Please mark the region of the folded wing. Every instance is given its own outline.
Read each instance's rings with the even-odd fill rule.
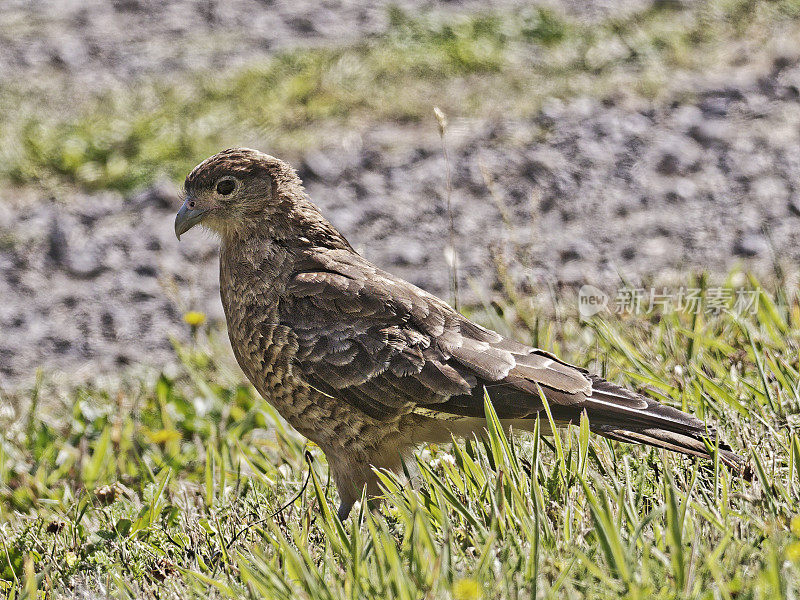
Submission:
[[[533,419],[543,408],[540,393],[544,394],[557,422],[576,422],[586,410],[592,430],[609,438],[658,446],[696,456],[708,456],[704,439],[715,434],[696,418],[599,378],[564,362],[548,352],[521,344],[469,321],[438,298],[379,269],[350,251],[330,250],[306,254],[297,262],[288,295],[291,299],[281,310],[281,318],[298,337],[297,365],[310,385],[358,408],[377,420],[390,420],[411,412],[445,420],[483,416],[483,395],[486,388],[500,419]],[[738,467],[740,460],[723,445],[722,461]]]

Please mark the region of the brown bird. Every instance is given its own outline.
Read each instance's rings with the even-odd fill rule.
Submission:
[[[542,391],[558,424],[577,423],[585,410],[593,432],[608,438],[656,446],[701,458],[710,456],[704,439],[714,440],[714,431],[697,418],[572,366],[549,353],[520,343],[473,323],[437,297],[380,269],[358,254],[309,199],[295,170],[280,160],[252,149],[232,148],[201,162],[185,179],[185,200],[174,222],[177,237],[199,223],[220,235],[220,289],[230,340],[238,363],[257,390],[292,426],[324,450],[341,499],[338,515],[344,520],[366,485],[368,496],[379,492],[373,467],[398,471],[418,443],[450,441],[452,435],[463,436],[482,431],[484,421],[484,389],[488,390],[494,409],[504,425],[529,430],[544,407],[539,395]],[[743,460],[723,444],[718,455],[725,464],[739,470]]]

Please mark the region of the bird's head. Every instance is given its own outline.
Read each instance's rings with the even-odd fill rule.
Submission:
[[[290,204],[303,195],[302,184],[292,168],[281,160],[255,150],[244,148],[230,148],[207,159],[195,167],[186,178],[184,186],[185,199],[175,219],[175,232],[178,237],[199,223],[221,235],[252,222],[264,221],[283,204]]]
[[[262,239],[280,240],[283,244],[352,249],[347,241],[321,214],[315,205],[310,202],[305,193],[300,179],[292,167],[283,161],[258,151],[245,148],[231,148],[206,159],[190,172],[184,183],[185,199],[175,219],[175,232],[178,237],[199,223],[220,235],[222,239],[230,241],[255,235]]]

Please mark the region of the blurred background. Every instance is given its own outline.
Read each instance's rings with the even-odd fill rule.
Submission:
[[[175,358],[171,340],[187,340],[199,322],[220,320],[216,240],[195,230],[178,243],[172,230],[182,178],[197,162],[227,146],[246,145],[286,159],[297,168],[313,201],[367,258],[434,293],[449,297],[447,197],[451,194],[462,305],[481,305],[510,294],[538,303],[590,283],[611,294],[621,285],[666,285],[700,269],[720,278],[738,268],[768,277],[794,278],[800,245],[800,0],[548,0],[537,3],[503,0],[493,2],[216,0],[159,2],[148,0],[0,0],[0,384],[6,391],[31,382],[38,368],[55,380],[83,380],[136,368],[167,366]],[[447,115],[444,137],[451,175],[450,191],[435,106]]]

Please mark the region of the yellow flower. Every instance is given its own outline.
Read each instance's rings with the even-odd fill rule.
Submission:
[[[786,551],[786,555],[788,559],[794,562],[800,561],[800,542],[793,542],[787,547]]]
[[[794,536],[800,538],[800,515],[793,517],[790,522],[790,529]]]
[[[206,315],[204,313],[196,311],[189,311],[184,314],[183,318],[186,323],[193,327],[198,327],[204,323],[206,319]]]
[[[477,580],[470,578],[464,578],[455,582],[453,586],[453,596],[454,600],[478,600],[480,597],[480,591]]]

